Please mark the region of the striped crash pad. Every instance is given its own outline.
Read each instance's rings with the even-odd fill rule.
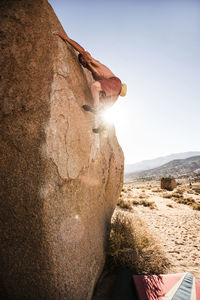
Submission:
[[[200,284],[191,273],[181,273],[177,274],[157,275],[132,275],[132,276],[137,293],[138,297],[138,300],[200,300]]]

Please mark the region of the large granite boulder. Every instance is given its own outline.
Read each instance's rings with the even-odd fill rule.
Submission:
[[[93,288],[104,265],[106,241],[112,213],[123,184],[123,153],[117,141],[113,128],[99,135],[95,135],[92,131],[95,116],[82,110],[80,106],[91,101],[91,96],[88,86],[91,76],[79,65],[76,52],[58,37],[51,33],[55,30],[63,30],[47,0],[22,0],[8,1],[4,0],[0,2],[1,22],[0,34],[1,38],[1,111],[0,115],[1,129],[0,151],[1,159],[0,177],[2,185],[0,191],[1,198],[0,215],[0,299],[71,299],[78,300],[91,298]]]

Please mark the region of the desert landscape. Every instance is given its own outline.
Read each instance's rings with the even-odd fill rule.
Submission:
[[[94,296],[94,300],[103,299],[111,300],[114,289],[115,291],[118,270],[125,267],[133,271],[134,274],[166,274],[190,272],[198,279],[200,279],[200,234],[200,184],[199,175],[200,157],[199,155],[186,158],[179,157],[187,154],[178,154],[176,159],[157,166],[152,169],[147,169],[147,164],[152,166],[155,163],[168,159],[168,157],[149,161],[145,161],[129,167],[130,171],[134,166],[135,168],[146,167],[146,170],[138,171],[129,173],[125,173],[125,182],[112,218],[111,230],[107,253],[107,262],[105,266],[105,271],[96,289]]]
[[[129,184],[124,186],[121,196],[122,201],[118,203],[124,210],[123,204],[129,203],[130,205],[128,209],[133,218],[136,213],[143,221],[145,221],[151,233],[157,241],[170,262],[169,273],[174,273],[190,271],[200,280],[200,255],[199,257],[200,249],[200,182],[193,185],[185,184],[179,186],[172,192],[160,190],[159,182],[155,182],[136,186]]]
[[[114,246],[115,250],[112,259],[117,259],[116,267],[124,266],[130,268],[137,273],[144,274],[164,273],[162,274],[191,272],[196,278],[200,280],[200,234],[200,182],[196,182],[192,184],[186,179],[183,184],[179,183],[173,191],[168,191],[160,188],[160,180],[155,181],[143,182],[136,181],[133,183],[125,183],[120,196],[117,206],[113,215],[112,222],[116,222],[114,217],[120,216],[122,224],[129,220],[133,225],[131,229],[132,233],[133,241],[130,245],[134,253],[130,259],[127,247],[123,249],[124,245],[120,244],[120,249],[116,249],[118,241],[115,235],[113,244],[112,236],[110,242]],[[106,274],[97,286],[93,300],[103,299],[112,299],[112,296],[118,272],[114,271]],[[117,231],[124,230],[126,225],[117,228]],[[137,261],[136,265],[133,264],[133,260]],[[128,231],[125,229],[127,235]]]

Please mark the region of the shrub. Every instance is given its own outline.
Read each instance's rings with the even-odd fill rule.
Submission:
[[[172,197],[172,194],[168,193],[165,193],[161,196],[164,198],[168,198],[168,199]]]
[[[120,200],[117,204],[120,208],[125,209],[130,209],[128,210],[132,209],[133,204],[132,201],[128,200],[120,199]]]
[[[140,195],[139,198],[142,199],[146,198],[148,196],[144,195]]]
[[[197,202],[191,197],[188,197],[184,198],[173,198],[171,199],[180,204],[190,205],[188,206],[190,206],[195,210],[200,210],[200,205],[199,203],[195,203]]]
[[[175,193],[171,194],[172,197],[177,198],[182,198],[183,197],[183,193],[173,192]]]
[[[141,205],[142,205],[146,207],[150,207],[148,208],[155,209],[156,207],[155,202],[151,201],[143,200],[141,201]]]
[[[166,204],[166,206],[171,207],[169,208],[174,208],[172,204]]]
[[[200,211],[200,204],[198,203],[194,203],[196,204],[193,204],[192,208],[193,206],[193,210],[197,210]]]
[[[179,189],[178,189],[174,192],[177,194],[183,195],[183,190]]]
[[[183,198],[183,200],[184,204],[191,205],[196,202],[195,201],[192,197],[185,197],[187,198]]]
[[[163,273],[169,265],[169,262],[163,254],[154,240],[147,230],[144,222],[138,217],[134,216],[134,224],[129,214],[128,213],[116,212],[113,217],[112,220],[110,236],[107,251],[107,266],[111,269],[117,267],[126,267],[133,270],[134,272],[142,274],[156,274]]]
[[[138,200],[134,199],[133,201],[132,199],[132,205],[142,205],[146,207],[150,207],[151,209],[155,209],[156,207],[155,202],[151,201],[143,200]]]
[[[140,205],[141,203],[141,201],[137,199],[133,199],[132,201],[133,205]]]

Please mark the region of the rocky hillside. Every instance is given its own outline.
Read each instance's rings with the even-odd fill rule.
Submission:
[[[175,153],[167,156],[159,157],[154,159],[148,160],[144,160],[138,163],[125,165],[125,174],[136,172],[143,171],[151,169],[156,168],[173,160],[180,159],[185,159],[191,157],[198,156],[200,155],[200,151],[189,151],[191,152]]]
[[[198,177],[198,173],[200,176],[200,156],[194,156],[196,157],[191,157],[186,159],[182,159],[174,160],[161,166],[150,170],[128,174],[126,177],[126,180],[131,180],[131,178],[146,178],[153,179],[164,176],[169,176],[177,178],[186,177],[191,176]]]
[[[1,101],[0,123],[1,127],[0,154],[1,159],[0,172],[1,189],[0,228],[0,299],[86,299],[90,299],[96,282],[104,266],[106,241],[109,233],[111,217],[123,184],[123,153],[116,138],[114,128],[110,128],[105,134],[95,135],[92,131],[94,124],[94,116],[82,110],[82,104],[90,104],[91,98],[89,83],[92,77],[79,64],[77,54],[71,46],[52,33],[56,30],[64,30],[47,0],[18,0],[14,1],[0,0],[1,70],[1,83],[0,87]]]

